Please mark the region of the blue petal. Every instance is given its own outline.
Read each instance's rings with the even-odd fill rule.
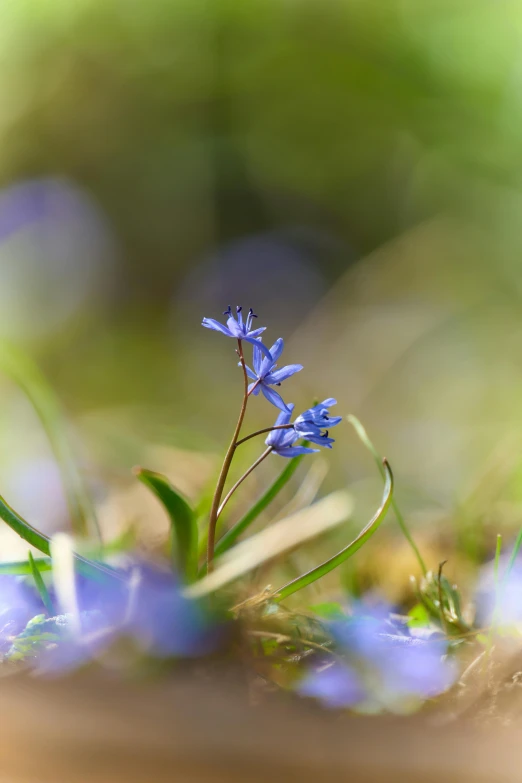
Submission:
[[[270,353],[272,358],[270,361],[266,358],[263,360],[260,371],[260,375],[267,375],[281,354],[284,346],[284,342],[282,338],[278,338],[278,340],[274,343],[270,349]]]
[[[286,404],[280,395],[272,389],[263,383],[260,384],[262,392],[265,397],[269,402],[283,411],[288,410]]]
[[[332,407],[332,406],[337,404],[337,400],[333,398],[326,398],[321,404],[320,402],[320,407],[328,407],[326,408]]]
[[[202,326],[211,329],[221,332],[227,336],[231,337],[233,336],[229,329],[225,326],[217,321],[213,319],[207,318],[203,318],[202,322]]]
[[[241,335],[240,338],[248,342],[257,347],[268,357],[272,359],[271,355],[267,347],[260,341],[254,338],[248,337],[250,336]]]
[[[263,359],[263,355],[261,351],[258,346],[254,346],[253,351],[253,360],[254,368],[258,377],[260,376],[261,367]]]
[[[256,381],[258,380],[258,376],[251,370],[249,366],[246,365],[245,367],[247,375],[251,380]],[[242,366],[241,361],[240,363],[239,361],[238,366]]]
[[[266,329],[266,327],[261,327],[256,329],[249,332],[248,333],[248,337],[254,338],[260,336]]]
[[[297,364],[288,365],[278,370],[271,372],[265,377],[265,381],[270,384],[275,384],[283,382],[294,374],[302,370],[304,366]]]
[[[281,450],[274,449],[274,453],[282,457],[292,458],[298,456],[306,454],[317,453],[320,451],[317,449],[311,449],[306,447],[300,446],[292,446],[284,448]]]
[[[310,433],[302,434],[303,439],[305,439],[318,445],[324,447],[331,449],[335,439],[329,437],[324,435],[317,435]]]
[[[233,316],[230,316],[227,320],[227,326],[232,336],[237,337],[235,338],[242,339],[244,336],[244,332],[239,325]]]
[[[303,434],[303,437],[310,435],[313,435],[320,438],[322,430],[320,426],[316,425],[313,421],[309,420],[301,420],[299,416],[294,423],[295,430]]]
[[[256,378],[256,382],[249,385],[248,390],[248,394],[252,394],[252,392],[254,396],[258,396],[260,389],[259,384],[257,384],[257,380]]]

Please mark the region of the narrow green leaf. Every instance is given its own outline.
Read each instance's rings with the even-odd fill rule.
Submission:
[[[32,569],[29,560],[23,561],[13,561],[0,563],[0,575],[28,575],[32,574]],[[45,571],[50,571],[52,568],[52,563],[50,558],[36,558],[34,560],[40,572]]]
[[[259,516],[276,497],[289,481],[294,474],[302,460],[304,456],[299,456],[290,460],[278,477],[252,507],[232,528],[227,531],[217,543],[215,549],[215,556],[217,557],[221,555],[230,548],[235,543],[237,539]]]
[[[13,531],[28,543],[49,557],[51,556],[50,545],[50,538],[33,527],[8,505],[4,499],[0,496],[0,518],[4,520]],[[75,553],[75,559],[79,571],[85,575],[92,578],[99,579],[103,576],[115,578],[122,580],[126,579],[118,571],[104,564],[89,560],[80,555]]]
[[[77,534],[84,536],[93,531],[101,538],[93,505],[77,468],[69,439],[63,413],[59,402],[54,392],[37,366],[28,355],[13,346],[2,343],[0,347],[0,369],[13,380],[26,395],[39,418],[48,438],[61,474],[73,528]]]
[[[356,538],[347,546],[331,558],[285,585],[274,593],[274,600],[281,601],[296,592],[316,581],[340,565],[356,553],[376,531],[384,519],[391,503],[393,492],[393,475],[388,463],[385,459],[383,463],[385,474],[385,484],[382,502],[375,515]]]
[[[50,595],[41,575],[40,571],[30,550],[28,554],[32,574],[38,591],[48,614],[50,617],[54,617],[56,614]]]
[[[135,473],[140,481],[152,491],[164,506],[170,518],[172,535],[172,552],[173,564],[177,571],[189,582],[195,581],[197,570],[198,533],[194,511],[186,500],[172,485],[166,477],[158,473],[141,468],[136,468]]]
[[[373,456],[379,470],[384,481],[385,478],[384,463],[382,456],[377,452],[364,427],[360,421],[353,415],[348,415],[347,420],[354,428],[359,438]],[[398,507],[395,499],[392,499],[392,507],[401,530],[415,555],[424,576],[427,574],[427,568],[418,548]]]

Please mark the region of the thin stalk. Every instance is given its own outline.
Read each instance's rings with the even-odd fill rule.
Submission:
[[[229,491],[220,506],[218,510],[217,518],[219,519],[220,516],[225,507],[232,496],[245,479],[261,464],[272,451],[272,447],[268,447],[263,453],[249,468],[238,480]]]
[[[248,440],[257,436],[277,430],[289,429],[293,428],[294,424],[288,424],[284,425],[277,425],[270,427],[261,429],[252,433],[237,441],[236,446],[240,446]]]
[[[391,505],[398,523],[416,558],[424,576],[427,576],[427,568],[423,558],[403,517],[394,498],[392,498]],[[372,442],[369,438],[365,429],[359,420],[353,415],[348,415],[346,420],[351,423],[362,442],[372,454],[383,479],[385,479],[385,471],[383,465],[383,460],[375,448]],[[521,543],[522,541],[522,529],[521,531]]]
[[[215,538],[217,520],[221,499],[228,474],[231,465],[246,411],[249,396],[248,389],[248,379],[242,346],[242,341],[238,338],[238,353],[243,371],[244,379],[244,393],[239,416],[231,442],[225,456],[214,495],[210,512],[208,533],[207,552],[207,572],[212,571],[212,563],[214,558]]]
[[[286,485],[297,469],[303,458],[303,454],[290,460],[279,476],[260,498],[233,527],[228,530],[216,544],[215,555],[221,555],[233,545],[237,539],[259,516]],[[308,445],[305,440],[302,445]]]

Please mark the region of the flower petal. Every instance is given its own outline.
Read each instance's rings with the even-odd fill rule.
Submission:
[[[245,365],[245,369],[248,376],[251,380],[256,381],[258,380],[258,376],[254,373],[248,365]],[[241,361],[240,363],[239,361],[238,366],[242,366]]]
[[[231,337],[233,336],[229,329],[224,325],[214,319],[208,318],[203,318],[202,322],[202,326],[211,329],[221,332],[227,336]]]
[[[275,343],[271,346],[270,350],[271,358],[270,362],[267,358],[264,358],[261,367],[260,371],[260,375],[264,376],[268,374],[274,365],[281,354],[284,346],[284,342],[282,338],[278,338]]]
[[[293,365],[288,365],[278,370],[269,373],[265,378],[266,383],[273,384],[281,383],[290,377],[294,374],[302,370],[304,366],[297,364],[291,364]]]
[[[260,384],[263,395],[272,404],[278,408],[283,411],[288,410],[286,404],[280,395],[272,389],[263,383]]]
[[[247,333],[247,336],[251,338],[255,338],[261,335],[266,329],[266,327],[260,327]]]
[[[320,451],[317,449],[311,449],[306,447],[300,446],[292,446],[284,448],[281,450],[274,449],[273,453],[277,454],[278,456],[290,458],[306,454],[317,453]]]
[[[332,449],[332,445],[335,441],[335,439],[329,437],[324,434],[319,436],[315,434],[309,433],[304,434],[300,433],[304,440],[305,439],[320,446]]]
[[[266,346],[260,341],[245,335],[241,335],[240,338],[248,342],[257,347],[268,357],[272,359],[270,352]]]
[[[244,336],[244,332],[239,325],[233,316],[230,316],[227,320],[227,326],[232,336],[237,337],[235,338],[242,339]]]
[[[263,356],[262,352],[257,345],[253,347],[253,362],[255,371],[258,377],[259,377],[263,360]]]

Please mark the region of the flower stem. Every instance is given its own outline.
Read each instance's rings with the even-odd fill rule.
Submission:
[[[248,379],[242,346],[242,341],[238,338],[238,353],[243,371],[244,379],[244,391],[242,403],[239,416],[231,442],[225,456],[218,480],[212,503],[209,520],[209,524],[207,550],[207,572],[212,571],[212,562],[214,558],[215,536],[218,513],[223,492],[226,480],[234,454],[240,432],[246,411],[248,400]]]
[[[277,430],[289,429],[293,428],[294,424],[288,424],[284,425],[277,425],[270,427],[261,429],[252,433],[237,441],[236,446],[238,446],[242,444],[250,439],[259,435],[271,432]]]
[[[268,447],[263,453],[249,468],[238,480],[230,490],[221,504],[218,510],[217,516],[218,520],[223,510],[234,493],[243,482],[255,469],[272,451],[272,447]]]

